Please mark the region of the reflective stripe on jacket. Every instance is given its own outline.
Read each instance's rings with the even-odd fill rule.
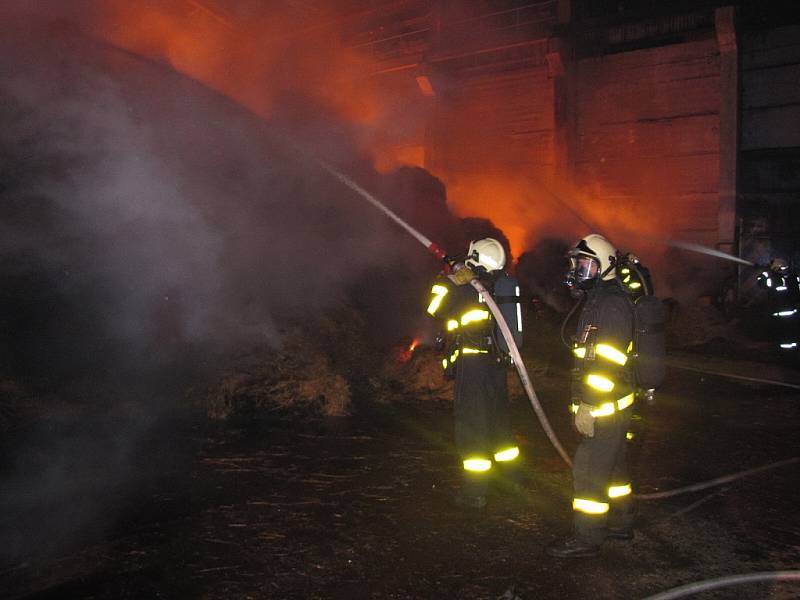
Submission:
[[[625,292],[615,280],[599,282],[597,286],[587,292],[586,302],[579,318],[575,341],[573,345],[574,369],[572,396],[574,402],[582,402],[592,405],[595,416],[607,416],[618,410],[623,410],[632,404],[634,388],[630,362],[630,354],[632,350],[633,318],[631,307]]]

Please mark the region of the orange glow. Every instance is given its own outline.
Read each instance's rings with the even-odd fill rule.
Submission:
[[[544,136],[536,144],[518,142],[506,131],[505,137],[492,134],[504,122],[495,118],[497,111],[528,93],[542,93],[540,88],[485,87],[453,104],[437,96],[434,83],[426,75],[407,72],[373,75],[386,69],[371,56],[345,46],[336,28],[315,24],[298,33],[298,23],[278,9],[248,21],[215,12],[203,0],[170,0],[132,3],[127,0],[97,0],[91,26],[97,36],[117,46],[164,62],[239,102],[262,117],[269,118],[279,97],[288,93],[312,99],[335,116],[353,124],[358,144],[371,156],[376,170],[386,173],[402,165],[423,166],[446,183],[449,206],[457,216],[488,218],[505,233],[516,257],[544,237],[576,238],[594,228],[609,236],[663,232],[670,218],[668,203],[654,197],[632,201],[631,194],[597,187],[590,181],[570,190],[557,187],[551,139]],[[440,126],[439,139],[447,139],[449,155],[439,161],[435,142],[431,148],[426,129],[432,122]],[[640,189],[659,191],[658,182],[646,182],[641,174],[617,173],[619,181],[637,180]],[[554,126],[546,110],[536,115],[542,132]],[[335,3],[329,4],[329,13],[318,18],[333,20]],[[424,112],[436,103],[437,113]],[[552,100],[540,99],[541,107]]]
[[[298,25],[286,21],[280,11],[271,11],[268,17],[245,23],[233,23],[199,3],[187,0],[155,3],[131,3],[124,0],[109,0],[98,7],[95,23],[95,34],[113,44],[139,54],[165,61],[178,70],[233,98],[261,116],[269,117],[277,95],[293,91],[300,92],[331,108],[342,117],[354,123],[374,126],[381,120],[388,99],[381,97],[381,90],[365,81],[364,74],[376,70],[371,61],[342,45],[335,31],[316,31],[314,37],[288,36]]]
[[[418,347],[420,343],[419,339],[415,338],[408,346],[403,348],[399,348],[395,351],[395,355],[398,362],[403,363],[408,363],[413,357],[414,352]]]
[[[429,97],[433,97],[436,95],[432,84],[430,80],[427,76],[423,74],[424,75],[417,75],[415,79],[420,89],[421,93],[425,96]]]

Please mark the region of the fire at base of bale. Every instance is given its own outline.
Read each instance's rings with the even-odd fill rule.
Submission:
[[[373,386],[381,393],[377,395],[387,402],[415,400],[430,401],[453,401],[453,381],[445,378],[442,371],[441,356],[428,346],[416,346],[412,352],[408,347],[400,348],[386,359],[381,369],[379,378],[373,379]]]

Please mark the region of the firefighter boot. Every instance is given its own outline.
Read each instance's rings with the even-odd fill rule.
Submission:
[[[510,461],[496,463],[493,476],[492,484],[495,489],[501,493],[516,496],[524,495],[526,492],[526,487],[525,474],[522,468],[521,459]]]
[[[489,471],[483,472],[484,471],[477,472],[464,470],[462,477],[462,484],[460,490],[452,496],[452,503],[455,507],[477,510],[483,509],[486,505],[487,501],[488,480],[490,475]]]
[[[607,523],[606,534],[606,538],[620,540],[629,541],[634,538],[634,524],[635,518],[634,505],[629,494],[627,496],[611,499],[610,503],[611,507]]]

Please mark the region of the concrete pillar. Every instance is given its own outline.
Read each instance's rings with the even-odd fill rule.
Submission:
[[[554,168],[555,182],[559,184],[567,183],[570,179],[570,125],[569,112],[570,106],[568,72],[568,58],[564,41],[552,37],[548,42],[548,50],[546,56],[548,68],[548,75],[552,83],[553,89],[554,149]]]
[[[546,56],[548,73],[553,85],[554,149],[554,183],[561,189],[568,188],[572,181],[573,140],[574,126],[574,71],[571,56],[571,47],[569,36],[559,38],[549,38]],[[557,0],[557,17],[560,25],[567,26],[571,18],[571,0]]]
[[[735,7],[729,6],[716,9],[715,14],[716,31],[720,54],[719,158],[720,164],[718,231],[718,248],[726,252],[735,252],[736,246],[737,174],[739,144],[740,104],[738,47],[735,23]]]
[[[557,22],[562,25],[569,23],[571,20],[571,0],[557,0],[556,12],[557,16]]]

